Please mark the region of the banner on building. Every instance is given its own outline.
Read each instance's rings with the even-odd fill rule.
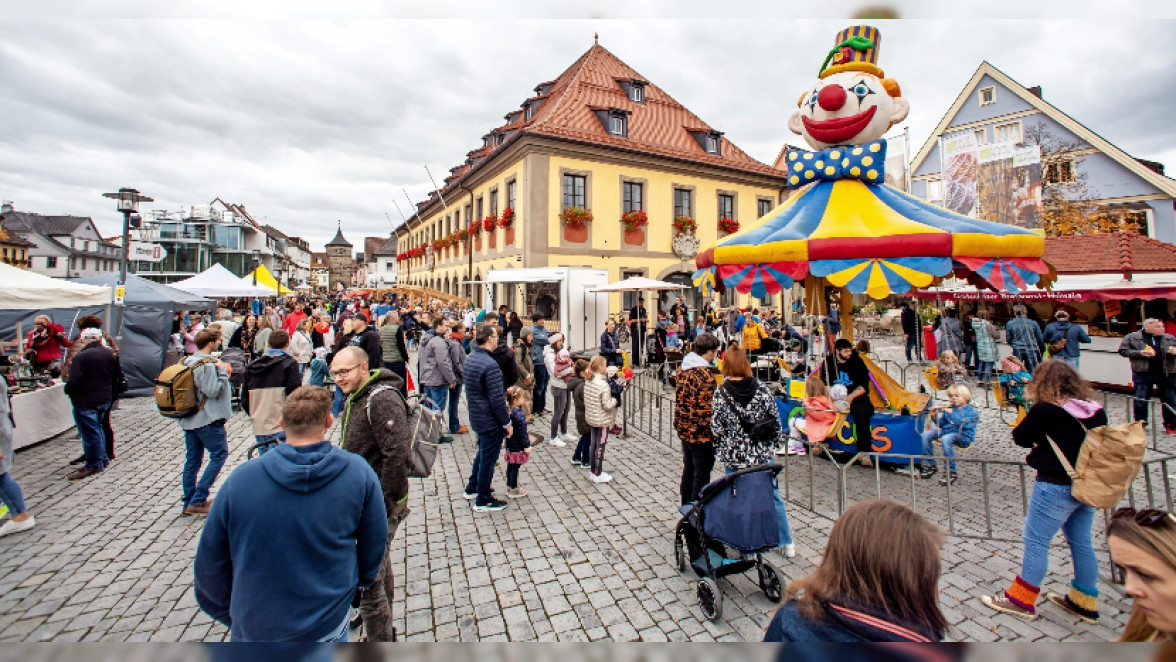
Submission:
[[[978,146],[977,152],[979,217],[985,220],[1002,223],[1037,231],[1042,230],[1042,175],[1040,145],[1020,146],[1012,140]]]
[[[978,217],[978,172],[979,168],[978,147],[975,135],[971,132],[963,133],[941,139],[941,157],[943,169],[943,183],[945,191],[945,206],[956,213],[974,218]]]
[[[909,193],[907,182],[908,159],[907,154],[907,136],[905,132],[893,138],[887,138],[887,157],[885,161],[885,183],[895,188]]]

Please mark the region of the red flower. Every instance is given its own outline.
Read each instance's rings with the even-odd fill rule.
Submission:
[[[561,211],[560,218],[563,224],[577,227],[593,221],[593,215],[589,209],[574,207],[567,207]]]
[[[622,214],[621,221],[624,225],[626,230],[635,230],[646,225],[648,222],[647,214],[644,210],[638,209]]]
[[[499,218],[499,227],[506,228],[512,226],[514,219],[514,212],[509,206],[503,210],[500,220]]]
[[[739,222],[734,219],[727,217],[719,218],[718,225],[718,229],[727,234],[732,234],[739,231],[740,227]]]

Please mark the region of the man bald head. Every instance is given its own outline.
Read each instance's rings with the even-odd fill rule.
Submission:
[[[368,356],[361,348],[353,346],[347,346],[336,353],[331,364],[331,374],[337,387],[345,394],[353,393],[361,387],[369,378]]]

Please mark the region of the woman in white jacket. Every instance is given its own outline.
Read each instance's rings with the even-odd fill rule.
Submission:
[[[598,356],[591,359],[589,366],[593,376],[584,386],[585,418],[590,428],[590,477],[593,482],[603,483],[611,480],[611,476],[602,470],[603,457],[609,429],[614,425],[618,403],[612,396],[606,377],[607,360],[602,356]]]
[[[550,378],[550,383],[553,402],[550,442],[553,446],[565,446],[567,442],[577,441],[578,437],[568,434],[567,423],[570,400],[567,381],[573,371],[572,361],[561,362],[557,360],[558,355],[564,348],[564,336],[560,333],[554,333],[549,338],[549,343],[543,348],[543,360]]]
[[[313,327],[313,321],[309,318],[304,320],[299,324],[295,333],[290,339],[290,343],[288,351],[298,364],[300,372],[300,376],[305,376],[306,369],[313,356],[313,343],[311,338],[311,334]]]

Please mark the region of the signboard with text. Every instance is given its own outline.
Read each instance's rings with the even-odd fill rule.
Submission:
[[[167,256],[167,251],[162,245],[144,242],[129,242],[128,247],[127,259],[130,261],[158,262]]]

